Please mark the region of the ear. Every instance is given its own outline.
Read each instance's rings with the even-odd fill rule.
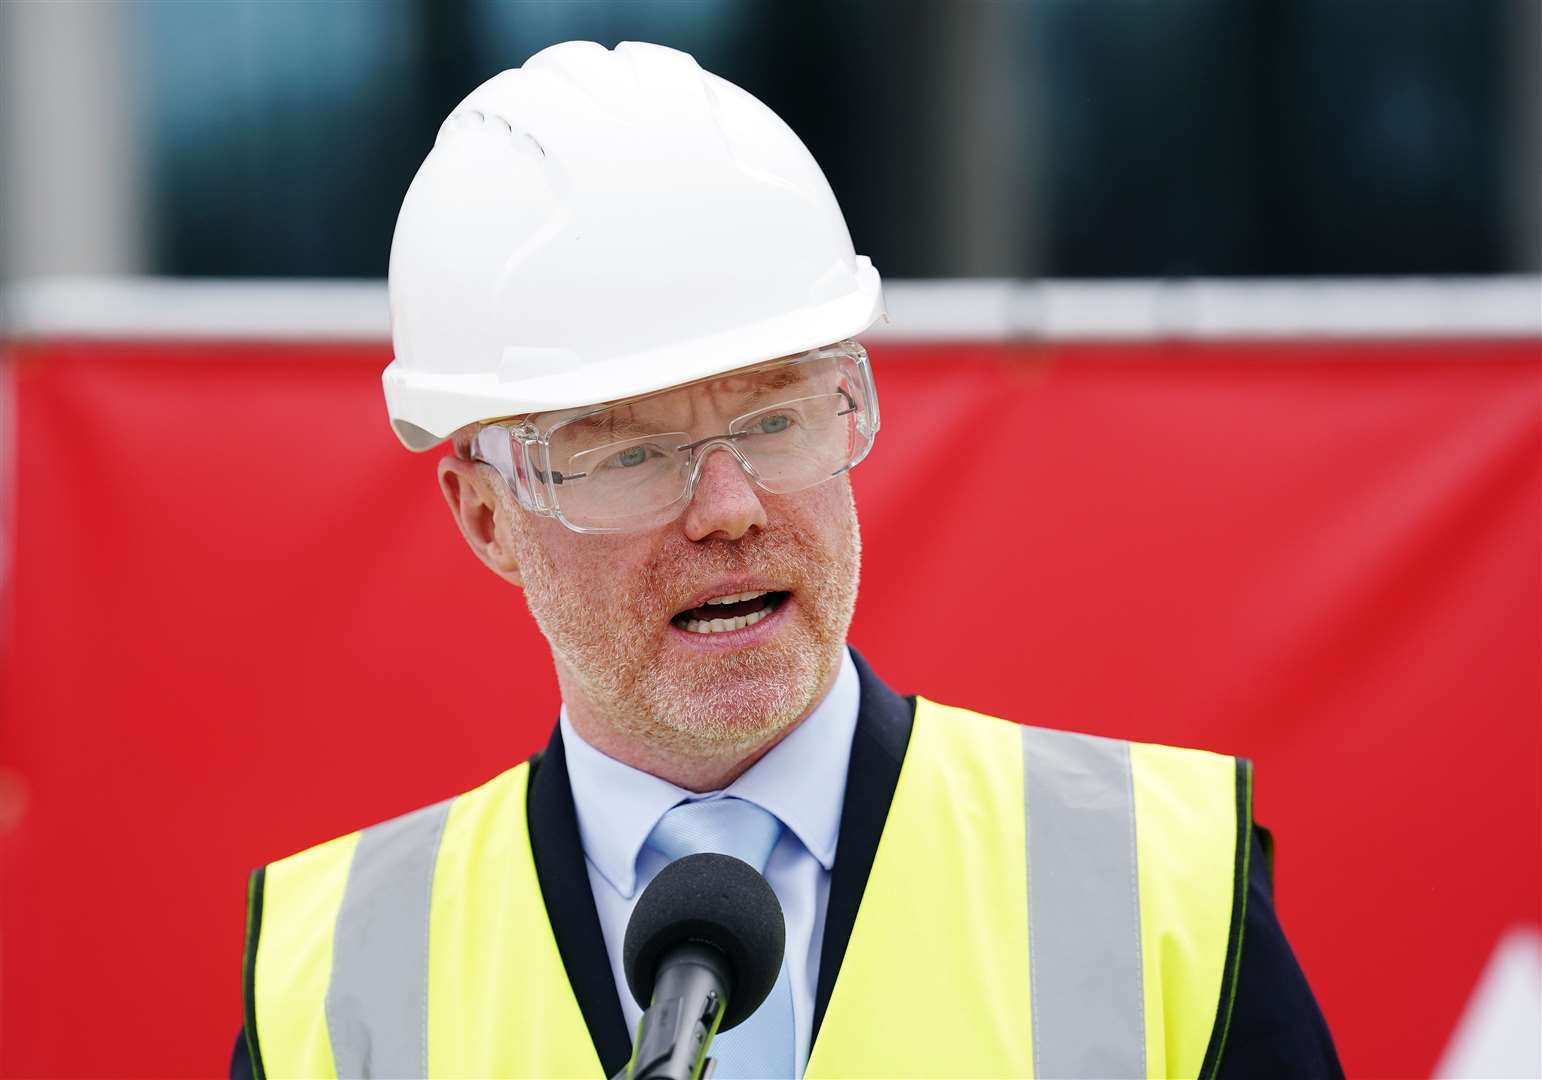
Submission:
[[[516,586],[522,586],[522,577],[506,522],[499,524],[498,506],[509,498],[503,480],[491,467],[464,460],[451,453],[439,459],[437,472],[440,487],[462,536],[480,560],[498,575]]]

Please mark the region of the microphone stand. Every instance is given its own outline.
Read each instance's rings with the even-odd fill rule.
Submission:
[[[688,942],[672,949],[659,967],[652,1002],[639,1021],[636,1045],[632,1059],[612,1080],[710,1080],[716,1064],[706,1054],[724,1013],[730,976],[725,957],[716,949]]]

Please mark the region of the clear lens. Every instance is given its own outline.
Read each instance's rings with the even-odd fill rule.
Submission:
[[[678,450],[692,440],[687,432],[674,432],[648,434],[578,450],[569,454],[557,498],[563,516],[574,523],[595,527],[616,528],[633,519],[644,519],[684,498],[689,481],[690,456]]]
[[[789,400],[735,419],[730,426],[737,447],[754,471],[755,478],[768,492],[787,493],[809,487],[846,469],[851,463],[851,450],[854,443],[856,409],[849,394],[838,392]]]
[[[486,428],[476,441],[477,457],[494,465],[510,479],[523,506],[555,515],[577,531],[620,531],[652,527],[676,517],[690,497],[698,464],[704,455],[722,449],[734,454],[757,485],[770,493],[785,494],[808,488],[851,468],[867,454],[878,426],[877,404],[864,350],[850,342],[749,371],[742,371],[607,407],[559,415],[543,434],[539,416],[513,430],[496,429],[512,441],[513,469],[508,470],[487,451]]]

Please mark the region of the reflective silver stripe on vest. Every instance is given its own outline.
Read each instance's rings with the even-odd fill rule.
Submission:
[[[364,830],[353,855],[335,930],[332,971],[324,1005],[337,1077],[420,1078],[427,1075],[428,965],[430,903],[436,858],[453,798]]]
[[[1146,1073],[1142,967],[1133,786],[1128,742],[1029,727],[1022,728],[1027,850],[1030,978],[1034,1071],[1038,1078],[1105,1077],[1144,1077]]]

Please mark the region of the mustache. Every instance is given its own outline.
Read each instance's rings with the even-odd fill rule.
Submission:
[[[725,578],[751,576],[771,579],[789,591],[804,586],[804,574],[809,566],[818,564],[809,560],[829,557],[801,530],[779,530],[739,538],[733,541],[702,541],[669,547],[644,570],[636,598],[641,609],[654,612],[673,603],[684,606],[702,589]],[[669,610],[671,615],[680,610],[678,606]]]

